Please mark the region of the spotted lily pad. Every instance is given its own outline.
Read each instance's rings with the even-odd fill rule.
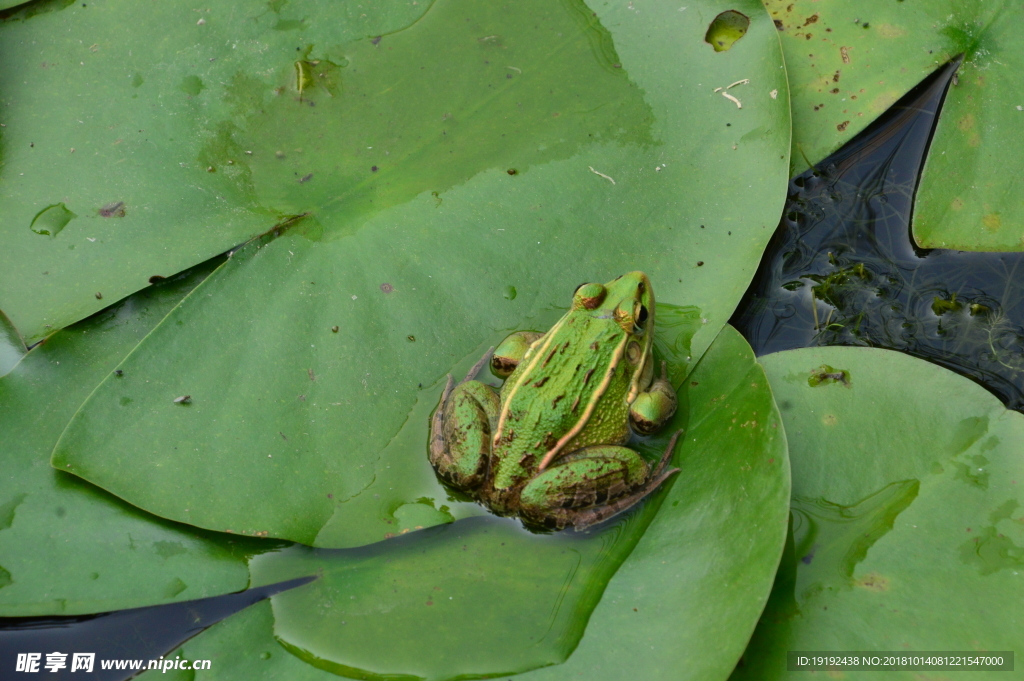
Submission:
[[[991,251],[1024,251],[1024,209],[1017,200],[1024,163],[1015,135],[1024,120],[1024,92],[1019,75],[1024,65],[1024,41],[1019,34],[1024,8],[1013,0],[977,1],[952,4],[882,0],[846,0],[823,5],[813,0],[764,0],[780,31],[791,83],[794,128],[792,174],[799,173],[839,148],[927,75],[958,54],[964,57],[957,79],[948,94],[916,197],[913,234],[920,247]]]

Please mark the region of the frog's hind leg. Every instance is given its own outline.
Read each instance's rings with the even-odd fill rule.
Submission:
[[[656,467],[650,472],[645,460],[629,448],[617,446],[597,446],[585,448],[567,455],[530,481],[521,492],[521,514],[529,521],[561,529],[571,525],[578,531],[603,521],[633,506],[654,491],[680,469],[666,469],[679,436],[679,431],[673,437]]]
[[[471,492],[485,481],[491,449],[491,436],[500,408],[498,395],[492,387],[471,379],[490,358],[489,352],[473,368],[462,383],[456,386],[450,376],[431,422],[429,459],[439,474],[452,485],[466,492]]]

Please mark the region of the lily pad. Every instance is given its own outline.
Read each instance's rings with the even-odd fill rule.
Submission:
[[[97,612],[198,598],[238,590],[249,583],[244,560],[255,551],[271,548],[262,542],[216,534],[156,518],[75,477],[48,467],[48,455],[71,415],[91,391],[176,303],[213,270],[212,264],[135,295],[95,316],[55,334],[29,352],[11,372],[0,379],[0,431],[3,440],[4,482],[0,490],[0,616],[65,615]]]
[[[278,163],[274,155],[250,158],[230,137],[237,121],[262,109],[263,96],[292,102],[295,61],[306,58],[312,46],[342,46],[401,29],[421,17],[430,4],[388,3],[369,12],[327,1],[279,2],[216,0],[198,9],[183,0],[170,0],[151,7],[127,0],[83,3],[53,0],[30,3],[0,19],[0,98],[4,113],[3,185],[0,189],[0,292],[0,305],[31,342],[145,286],[152,275],[168,276],[226,250],[280,222],[287,207],[256,191],[250,178],[262,164]],[[336,159],[351,155],[357,133],[325,145],[318,125],[302,145],[319,145]],[[273,132],[299,122],[279,119],[266,143],[282,141]],[[301,199],[303,187],[288,179],[305,211],[314,205]],[[358,130],[358,135],[386,131],[389,121],[380,121],[376,130]],[[281,30],[288,20],[298,20],[298,30]],[[242,99],[234,95],[242,85],[249,87]]]
[[[401,531],[402,515],[443,522],[478,511],[474,505],[450,503],[425,460],[426,424],[448,372],[461,374],[511,329],[546,329],[561,315],[579,281],[607,281],[633,268],[648,272],[660,299],[676,307],[672,362],[679,382],[725,322],[742,294],[782,205],[789,118],[774,29],[756,2],[738,6],[757,19],[729,52],[717,53],[702,40],[707,28],[695,8],[601,9],[581,26],[571,13],[563,38],[544,33],[552,49],[580,50],[600,64],[614,46],[618,59],[608,72],[625,94],[607,105],[654,115],[615,119],[625,132],[589,128],[592,115],[570,108],[571,129],[593,130],[594,142],[570,144],[551,157],[514,144],[495,153],[500,165],[477,159],[479,171],[439,195],[411,190],[414,176],[374,190],[300,219],[235,253],[229,263],[162,323],[123,364],[126,380],[104,382],[73,420],[53,455],[54,466],[73,472],[158,515],[212,529],[285,538],[326,547],[359,546]],[[518,20],[505,24],[485,13],[476,19],[498,25],[481,36],[503,35],[510,50],[524,39]],[[735,83],[747,76],[751,83],[733,88],[743,109],[712,91],[711,83]],[[454,118],[483,131],[474,117],[495,114],[453,106]],[[686,63],[678,72],[650,65]],[[500,138],[505,114],[491,120]],[[360,202],[383,201],[375,213]],[[431,151],[470,153],[443,145]],[[555,78],[538,66],[538,79]]]
[[[0,304],[30,340],[99,309],[94,291],[114,300],[141,287],[152,275],[167,275],[227,249],[296,215],[312,214],[333,237],[352,234],[377,215],[393,229],[407,223],[391,211],[421,196],[413,213],[422,219],[453,186],[487,185],[531,212],[496,220],[493,205],[474,204],[472,223],[494,242],[505,231],[539,232],[552,244],[565,220],[581,229],[635,231],[636,242],[672,227],[677,237],[702,223],[715,233],[735,226],[771,224],[781,192],[789,126],[781,59],[759,7],[749,0],[739,5],[759,17],[760,35],[743,39],[744,49],[717,56],[704,41],[704,15],[725,2],[706,0],[688,8],[590,8],[581,0],[500,4],[445,0],[415,5],[399,1],[363,8],[322,0],[279,2],[217,0],[198,10],[183,0],[163,1],[156,12],[128,0],[114,0],[32,15],[29,7],[0,23],[6,181],[0,195],[2,252],[20,256],[0,261]],[[80,216],[47,243],[29,228],[38,212],[57,204]],[[744,78],[752,82],[743,112],[711,90]],[[694,232],[684,242],[690,255],[706,255],[709,237]],[[718,197],[743,187],[743,200],[720,205]],[[756,252],[766,236],[759,233],[739,251]],[[103,210],[121,203],[121,217]],[[722,271],[747,270],[721,261]]]
[[[790,175],[797,175],[834,152],[863,129],[932,71],[956,54],[955,47],[939,31],[933,14],[955,12],[958,8],[931,3],[897,2],[886,0],[841,0],[822,5],[814,0],[764,0],[764,4],[779,30],[791,87],[793,125],[794,133]]]
[[[921,247],[984,251],[1024,251],[1024,208],[1018,198],[1022,189],[1020,178],[1024,171],[1024,148],[1017,133],[1024,124],[1024,88],[1020,76],[1024,63],[1024,38],[1020,30],[1024,22],[1024,5],[1006,1],[999,3],[964,3],[942,30],[945,37],[954,43],[956,51],[967,53],[957,81],[948,93],[923,172],[913,218],[913,236]]]
[[[850,0],[823,5],[813,0],[764,0],[779,28],[791,83],[794,133],[791,175],[796,175],[838,149],[938,66],[957,55],[965,55],[957,81],[948,94],[916,197],[913,232],[920,247],[991,251],[1024,251],[1024,209],[1016,199],[1024,164],[1015,133],[1024,118],[1024,89],[1018,76],[1024,66],[1024,41],[1019,34],[1024,12],[1019,3],[1004,0],[950,4],[872,0]]]
[[[250,565],[255,583],[273,583],[285,577],[318,574],[320,579],[291,595],[273,599],[275,636],[289,651],[314,666],[351,678],[430,680],[495,677],[561,663],[573,652],[609,579],[635,545],[658,508],[663,494],[602,530],[533,535],[513,519],[471,518],[358,549],[336,550],[296,548],[256,558]]]
[[[589,536],[526,536],[509,521],[475,518],[354,551],[293,550],[262,555],[252,562],[255,581],[267,581],[324,567],[321,581],[273,598],[273,615],[262,603],[210,629],[174,653],[191,659],[222,659],[206,678],[287,678],[299,681],[333,678],[320,669],[302,664],[270,637],[272,624],[278,640],[307,659],[314,653],[333,655],[335,660],[370,659],[377,671],[416,672],[408,667],[394,670],[403,652],[432,639],[431,626],[452,627],[477,615],[478,629],[437,643],[415,666],[447,665],[455,673],[482,659],[513,660],[534,627],[546,630],[536,648],[566,646],[568,661],[518,676],[527,680],[576,678],[611,679],[629,678],[722,679],[732,670],[763,606],[785,537],[789,483],[785,436],[763,372],[739,333],[727,326],[688,378],[682,393],[689,405],[687,429],[674,463],[684,472],[643,506]],[[649,527],[605,588],[606,568],[587,563],[601,554],[607,561],[654,510]],[[550,548],[588,545],[595,543],[579,554],[580,570],[566,575],[564,558]],[[482,650],[467,643],[505,634],[509,643]],[[405,636],[390,625],[415,626],[415,612],[423,613],[419,631]],[[593,614],[579,605],[604,592]],[[491,592],[473,602],[469,597],[486,584]],[[583,623],[587,626],[577,647],[571,635]],[[348,669],[347,675],[370,679],[381,676]],[[446,563],[437,559],[450,545],[456,550]],[[492,622],[504,614],[517,622]],[[415,582],[423,588],[405,594]]]
[[[1022,509],[1024,414],[1006,410],[998,400],[974,382],[925,361],[894,352],[867,348],[831,347],[780,352],[762,358],[786,426],[793,466],[792,536],[772,596],[734,678],[785,678],[787,650],[931,651],[936,650],[1011,650],[1021,643],[1015,610],[1006,606],[1024,597],[1020,574],[1024,567],[1024,529]],[[822,372],[845,378],[811,384]],[[890,672],[888,678],[918,678],[911,672]]]

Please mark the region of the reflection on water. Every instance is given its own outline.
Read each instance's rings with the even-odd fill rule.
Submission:
[[[276,637],[292,653],[315,666],[349,678],[403,680],[475,679],[516,673],[565,661],[575,648],[609,580],[638,541],[660,502],[657,494],[643,506],[590,531],[535,534],[523,529],[518,521],[487,516],[464,519],[356,549],[314,549],[298,545],[254,558],[250,565],[254,582],[276,581],[300,575],[318,574],[320,578],[311,585],[272,597]]]
[[[1024,290],[1016,281],[1024,267],[1024,253],[974,253],[946,250],[920,250],[912,244],[909,226],[913,197],[937,115],[956,64],[949,64],[935,72],[856,138],[826,160],[791,181],[789,201],[779,227],[764,257],[758,275],[731,321],[751,343],[758,355],[794,348],[821,345],[859,345],[894,349],[938,363],[982,383],[1014,409],[1024,409]]]

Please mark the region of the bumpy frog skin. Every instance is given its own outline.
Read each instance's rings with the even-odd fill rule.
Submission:
[[[676,432],[654,470],[636,451],[624,446],[632,429],[646,435],[662,427],[676,412],[676,394],[665,375],[665,363],[656,379],[653,366],[654,294],[647,275],[633,271],[606,284],[583,284],[574,293],[571,309],[546,333],[520,331],[507,337],[492,355],[488,353],[457,386],[451,376],[431,421],[430,460],[440,477],[500,515],[517,515],[529,525],[560,529],[572,525],[579,531],[631,507],[651,493],[679,469],[666,467],[680,433]],[[473,379],[489,358],[493,374],[506,379],[500,391]]]

